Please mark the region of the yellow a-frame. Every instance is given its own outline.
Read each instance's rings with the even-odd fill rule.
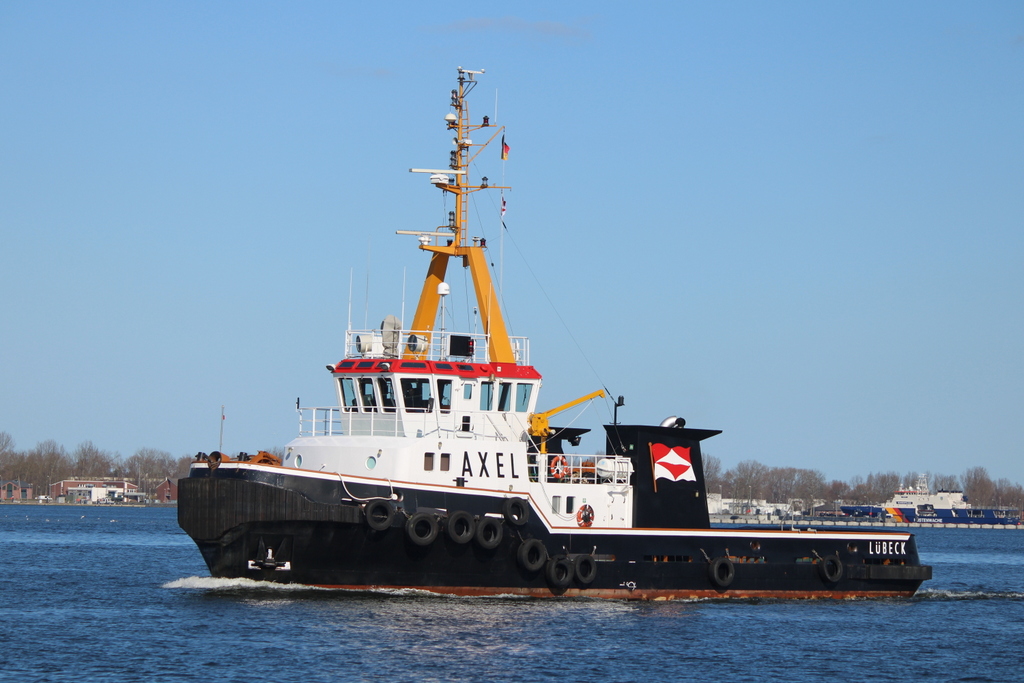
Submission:
[[[427,348],[434,328],[440,297],[437,286],[444,281],[450,256],[462,257],[464,266],[469,266],[483,328],[488,341],[489,359],[493,362],[516,363],[515,354],[506,328],[496,292],[488,268],[483,245],[467,243],[468,194],[490,187],[509,189],[501,186],[490,186],[484,182],[478,185],[470,185],[468,167],[473,160],[504,128],[500,126],[484,144],[474,144],[469,136],[473,131],[494,127],[485,116],[481,125],[471,125],[466,97],[476,84],[475,75],[484,71],[465,70],[459,67],[458,90],[453,90],[451,106],[455,111],[446,116],[448,129],[454,131],[456,150],[452,152],[450,168],[442,170],[424,169],[409,169],[413,172],[431,173],[438,181],[434,185],[455,196],[455,209],[448,225],[440,227],[434,232],[398,231],[403,234],[421,234],[421,249],[433,254],[410,329],[427,336]],[[407,345],[403,354],[404,358],[423,358],[427,353]],[[431,244],[431,238],[445,237],[447,244]],[[454,182],[449,182],[448,175],[454,175]],[[479,148],[471,155],[472,147]]]

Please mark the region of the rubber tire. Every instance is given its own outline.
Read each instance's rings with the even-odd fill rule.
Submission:
[[[502,512],[505,519],[508,523],[514,526],[523,526],[529,521],[530,515],[530,507],[527,501],[520,497],[513,497],[505,500],[503,504]]]
[[[412,515],[407,521],[405,526],[408,537],[414,544],[424,547],[428,546],[436,540],[439,532],[439,526],[436,517],[431,513],[423,512],[419,512]]]
[[[486,550],[492,550],[498,547],[502,541],[503,533],[503,527],[500,521],[492,517],[481,517],[478,521],[475,536],[477,542],[480,547]]]
[[[579,555],[573,561],[575,577],[578,582],[583,585],[588,585],[593,582],[596,577],[597,571],[597,563],[591,555]]]
[[[841,580],[844,572],[844,567],[839,555],[834,553],[823,557],[818,564],[818,571],[821,578],[825,583],[836,583]]]
[[[389,528],[392,524],[395,512],[393,507],[389,501],[378,499],[365,504],[364,512],[367,523],[370,528],[377,531],[383,531]]]
[[[520,566],[527,572],[534,572],[540,570],[545,564],[548,558],[548,554],[542,541],[538,539],[529,539],[520,546],[517,552],[517,559]]]
[[[549,557],[545,572],[546,578],[553,588],[559,589],[563,589],[569,586],[574,576],[574,569],[572,561],[565,555]]]
[[[708,574],[712,583],[719,588],[727,588],[733,581],[735,577],[735,567],[732,561],[728,557],[722,556],[714,558],[709,565]]]
[[[476,522],[472,515],[464,511],[456,511],[448,516],[446,523],[446,532],[450,540],[457,544],[465,544],[471,541],[475,535],[476,527]]]

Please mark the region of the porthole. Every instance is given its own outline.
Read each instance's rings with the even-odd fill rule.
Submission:
[[[377,461],[376,457],[370,456],[372,457],[367,458],[365,465],[368,470],[373,470],[376,465]]]
[[[760,542],[756,540],[750,542],[750,546],[751,550],[756,551],[760,550],[761,546]]]
[[[302,458],[301,454],[297,454],[295,458],[295,465],[297,468],[301,468],[302,464]]]
[[[849,543],[848,546],[848,551],[851,553],[856,553],[858,552],[858,548],[857,544],[853,543]]]

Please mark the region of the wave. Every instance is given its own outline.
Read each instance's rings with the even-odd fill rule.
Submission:
[[[392,597],[423,598],[446,600],[531,600],[533,596],[514,594],[469,596],[440,593],[414,588],[390,588],[386,587],[364,588],[321,587],[295,583],[290,584],[256,580],[245,578],[221,578],[197,576],[189,576],[163,583],[161,588],[229,592],[236,591],[257,592],[294,591],[334,594],[378,595]],[[566,598],[570,600],[601,600],[596,598]]]
[[[258,581],[246,578],[223,578],[192,576],[178,579],[165,583],[160,587],[168,589],[232,590],[285,591],[296,591],[329,590],[301,584],[292,584]]]
[[[967,590],[921,589],[914,596],[915,600],[951,601],[970,600],[990,600],[994,599],[1007,600],[1019,600],[1024,599],[1024,592],[1018,591]]]

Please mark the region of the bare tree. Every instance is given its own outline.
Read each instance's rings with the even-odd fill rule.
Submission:
[[[823,496],[825,489],[825,480],[824,476],[821,472],[816,470],[800,469],[797,474],[796,483],[796,495],[804,502],[804,506],[808,513],[813,515],[817,500]]]
[[[0,432],[0,480],[15,479],[14,473],[23,458],[23,454],[17,453],[15,449],[15,442],[12,436],[6,432]]]
[[[721,461],[716,457],[710,454],[704,453],[702,457],[706,493],[720,493],[722,484],[722,470]]]
[[[996,488],[985,467],[978,466],[967,469],[962,476],[964,491],[969,502],[976,507],[993,507],[996,503]]]
[[[766,475],[764,485],[766,499],[771,502],[782,503],[786,502],[794,496],[798,470],[790,467],[774,467],[769,469]]]
[[[869,494],[871,503],[879,503],[887,500],[892,496],[894,492],[900,488],[901,478],[899,474],[894,471],[880,473],[872,473],[868,475],[865,483]]]
[[[167,478],[176,476],[178,468],[178,461],[168,452],[150,448],[140,448],[130,457],[121,464],[120,470],[123,476],[130,481],[134,481],[141,491],[152,493],[157,485]]]
[[[753,500],[764,498],[764,484],[768,470],[766,466],[756,461],[748,460],[739,463],[731,472],[732,488],[732,497]]]
[[[71,461],[65,452],[64,447],[53,440],[46,440],[39,443],[27,453],[23,462],[24,472],[18,475],[22,480],[38,488],[47,487],[47,494],[49,485],[55,482],[68,477],[71,470]]]
[[[111,477],[115,463],[115,458],[109,453],[96,448],[91,441],[84,441],[71,453],[72,471],[75,477],[87,479],[93,478]]]
[[[10,434],[4,431],[0,431],[0,457],[7,453],[15,451],[15,440]]]
[[[844,501],[849,495],[851,490],[848,484],[840,480],[833,480],[826,485],[825,496],[827,501],[834,503]]]
[[[949,475],[934,473],[929,473],[930,488],[934,491],[962,491],[959,478],[954,475]]]
[[[191,465],[195,457],[190,455],[186,455],[178,458],[176,462],[175,475],[170,478],[174,480],[187,477],[189,473]]]

